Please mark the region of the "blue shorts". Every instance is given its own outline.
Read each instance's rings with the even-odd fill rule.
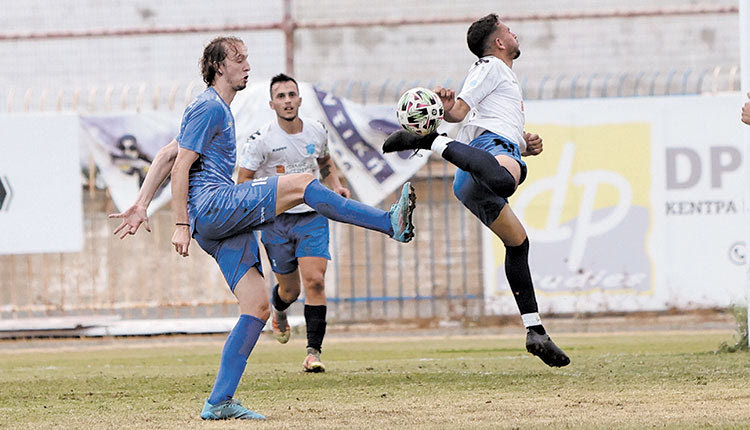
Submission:
[[[322,257],[330,260],[329,245],[329,220],[316,212],[307,212],[292,214],[284,213],[277,216],[273,224],[262,231],[262,240],[271,263],[273,272],[280,274],[286,274],[294,272],[298,266],[298,257]]]
[[[277,177],[246,182],[238,185],[230,185],[219,187],[205,200],[203,205],[196,209],[193,236],[201,247],[216,260],[228,284],[233,292],[237,283],[251,267],[256,267],[262,276],[258,243],[253,230],[266,228],[272,224],[275,216]]]
[[[454,195],[485,225],[490,226],[498,217],[502,209],[507,203],[507,199],[497,195],[479,181],[474,178],[472,174],[458,168],[453,183]],[[518,145],[499,135],[490,132],[486,132],[470,142],[469,146],[485,150],[494,156],[505,155],[512,157],[519,163],[521,170],[519,185],[525,180],[527,172],[527,166],[521,158],[520,149]]]

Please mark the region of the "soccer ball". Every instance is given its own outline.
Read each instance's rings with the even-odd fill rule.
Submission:
[[[401,97],[397,106],[397,118],[400,125],[406,130],[414,134],[422,136],[435,131],[443,119],[444,111],[443,105],[438,95],[429,89],[419,87],[407,90]]]

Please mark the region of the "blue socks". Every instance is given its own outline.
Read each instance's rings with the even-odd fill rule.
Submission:
[[[225,342],[222,353],[220,367],[211,394],[208,399],[208,403],[214,405],[233,397],[242,375],[245,369],[247,360],[258,339],[260,334],[266,323],[257,317],[246,314],[242,314]]]
[[[345,198],[332,191],[323,185],[316,179],[311,182],[306,188],[304,194],[304,202],[310,206],[320,214],[332,220],[355,225],[369,229],[378,231],[392,236],[393,232],[389,213],[380,209],[369,206],[355,200]]]

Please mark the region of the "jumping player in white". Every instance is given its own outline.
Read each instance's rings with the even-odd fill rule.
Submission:
[[[320,358],[323,339],[326,331],[326,317],[325,274],[329,257],[329,229],[328,220],[315,212],[309,205],[301,204],[276,217],[272,226],[262,231],[262,240],[278,282],[272,291],[272,325],[276,339],[283,344],[289,340],[291,331],[287,320],[286,309],[296,301],[300,293],[300,276],[305,290],[304,316],[307,334],[307,355],[302,365],[305,372],[324,372],[325,367]],[[238,184],[254,179],[296,173],[312,173],[335,192],[346,198],[350,198],[350,191],[342,185],[336,173],[336,167],[329,153],[327,131],[320,121],[299,117],[298,112],[302,101],[297,83],[293,78],[281,73],[270,80],[270,108],[275,111],[277,118],[250,136],[240,154]]]
[[[233,398],[248,360],[269,315],[269,300],[261,271],[259,249],[253,230],[268,226],[276,216],[304,202],[327,218],[379,231],[399,241],[408,242],[414,236],[411,218],[415,198],[410,183],[403,186],[399,201],[388,212],[342,197],[324,186],[310,173],[300,173],[235,184],[231,176],[235,165],[236,153],[234,118],[229,106],[237,92],[245,88],[250,70],[246,46],[239,38],[221,37],[213,40],[205,47],[201,61],[201,71],[208,88],[186,108],[179,133],[175,140],[160,151],[148,173],[135,204],[125,212],[109,216],[124,219],[114,234],[123,230],[122,237],[135,233],[142,222],[147,224],[146,209],[158,187],[166,177],[171,164],[172,202],[175,224],[172,243],[179,254],[187,258],[191,238],[195,238],[201,248],[214,257],[239,304],[240,316],[224,344],[218,373],[211,393],[204,403],[200,417],[207,420],[224,419],[266,419],[261,415],[244,407]]]
[[[516,35],[493,13],[473,22],[467,33],[468,47],[479,58],[470,69],[461,91],[456,99],[454,91],[439,87],[435,89],[444,104],[446,122],[459,122],[468,119],[459,132],[456,141],[436,133],[420,137],[401,130],[390,135],[383,145],[383,152],[430,149],[458,167],[453,186],[456,197],[503,241],[506,248],[505,267],[507,277],[527,332],[526,349],[549,366],[559,367],[568,365],[570,361],[567,355],[553,343],[543,326],[539,314],[528,263],[529,242],[524,228],[511,209],[507,200],[526,177],[526,165],[521,157],[542,153],[542,138],[524,131],[525,116],[520,85],[512,69],[513,61],[521,55]]]

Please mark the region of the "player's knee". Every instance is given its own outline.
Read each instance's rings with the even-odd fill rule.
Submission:
[[[270,316],[270,303],[266,300],[255,305],[256,309],[254,316],[264,321],[268,320]]]
[[[324,274],[314,274],[316,275],[309,276],[304,280],[306,295],[319,297],[324,295],[325,291]]]
[[[299,173],[297,174],[293,174],[294,178],[295,184],[299,189],[303,191],[307,186],[311,182],[316,179],[314,175],[310,173]],[[288,175],[291,176],[293,175]]]
[[[306,187],[315,179],[314,175],[307,173],[299,173],[295,174],[291,174],[280,176],[278,180],[278,189],[279,193],[288,196],[295,196],[301,199],[304,194]]]
[[[298,297],[300,293],[300,287],[299,283],[283,283],[279,282],[279,294],[283,300],[289,303],[295,301]]]

